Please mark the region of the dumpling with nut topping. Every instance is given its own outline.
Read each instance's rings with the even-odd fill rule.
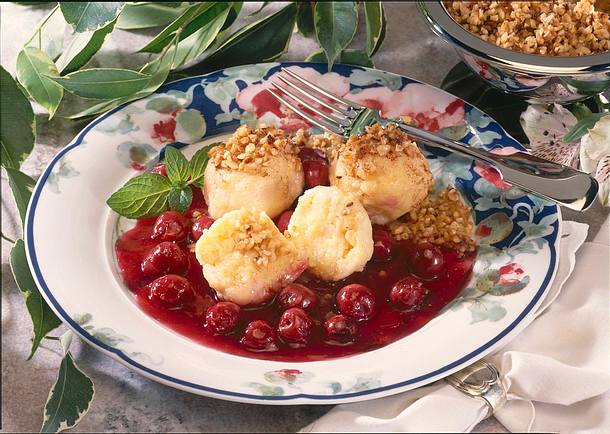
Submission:
[[[291,283],[305,270],[307,263],[292,242],[286,239],[279,231],[273,222],[264,212],[252,209],[241,209],[229,212],[213,223],[209,229],[205,230],[197,242],[195,248],[196,258],[202,266],[203,274],[208,283],[218,294],[220,298],[243,306],[260,304],[272,298],[276,291]]]
[[[371,222],[365,210],[358,200],[352,195],[332,186],[318,186],[306,191],[299,199],[298,204],[291,218],[286,235],[295,245],[299,251],[304,253],[308,262],[308,271],[323,280],[337,281],[363,269],[372,256],[374,247]]]
[[[331,151],[330,180],[331,184],[358,197],[367,211],[372,222],[376,224],[386,224],[407,213],[427,197],[433,186],[433,178],[426,159],[417,146],[406,134],[393,125],[382,126],[377,123],[358,136],[353,136]]]
[[[210,215],[214,220],[222,217],[225,213],[245,207],[263,210],[269,217],[274,218],[291,205],[304,190],[304,176],[301,162],[298,156],[298,148],[282,130],[271,128],[252,129],[242,124],[225,143],[209,151],[210,161],[205,171],[203,191]]]

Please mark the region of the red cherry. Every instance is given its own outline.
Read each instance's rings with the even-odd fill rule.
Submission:
[[[153,227],[152,239],[162,241],[181,241],[185,239],[189,230],[189,222],[183,215],[176,211],[166,211],[158,216]]]
[[[292,308],[300,308],[304,310],[311,310],[316,308],[319,303],[318,296],[311,290],[305,286],[297,283],[292,283],[281,290],[276,299],[276,304],[281,310]]]
[[[163,163],[158,163],[151,169],[151,173],[155,173],[163,176],[167,176],[166,165]]]
[[[200,214],[194,221],[193,225],[191,229],[191,236],[194,241],[198,240],[202,235],[204,230],[209,228],[214,222],[214,220],[206,214]]]
[[[277,219],[276,225],[279,231],[282,233],[287,230],[290,220],[294,212],[295,211],[289,210],[288,211],[284,211]]]
[[[373,232],[374,248],[373,257],[376,259],[388,259],[391,255],[393,240],[391,236],[387,230],[380,226],[373,226]]]
[[[230,302],[219,302],[208,309],[205,319],[205,328],[215,335],[223,335],[232,332],[236,327],[239,320],[240,308],[237,304]]]
[[[182,307],[193,299],[194,293],[191,285],[189,281],[183,277],[177,275],[169,274],[158,278],[151,283],[148,288],[148,299],[155,304],[171,309],[177,309]]]
[[[302,162],[313,160],[321,161],[325,162],[327,161],[325,153],[321,150],[307,147],[302,147],[299,152],[299,157]]]
[[[305,179],[305,183],[308,188],[312,188],[316,186],[329,184],[329,172],[328,163],[324,161],[314,160],[307,160],[302,162],[304,171]]]
[[[336,299],[336,303],[339,311],[345,315],[357,320],[368,320],[374,315],[376,308],[376,301],[373,292],[366,286],[358,284],[351,284],[342,288],[337,294]]]
[[[263,320],[257,320],[248,324],[240,341],[247,348],[252,351],[259,352],[266,352],[275,351],[278,349],[276,341],[276,333],[273,327]]]
[[[417,246],[414,254],[410,260],[410,264],[412,273],[419,278],[425,280],[432,280],[440,276],[444,268],[444,259],[442,253],[438,247],[428,243],[424,243]]]
[[[306,344],[313,328],[313,323],[312,321],[305,311],[299,308],[290,308],[284,312],[280,318],[278,326],[278,333],[285,342],[299,344]]]
[[[187,256],[176,243],[167,241],[159,244],[152,249],[142,261],[141,268],[143,273],[150,277],[154,277],[166,274],[173,274],[184,275],[188,271],[189,265],[189,261]]]
[[[423,286],[422,282],[411,276],[407,276],[396,283],[390,291],[389,298],[391,303],[400,310],[409,311],[417,310],[422,306],[423,302],[429,291],[425,288]]]
[[[341,314],[337,314],[327,319],[324,324],[324,328],[326,340],[334,344],[343,344],[343,345],[351,343],[356,339],[357,331],[357,324],[350,318]]]

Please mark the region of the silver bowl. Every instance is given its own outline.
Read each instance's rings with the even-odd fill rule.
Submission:
[[[566,57],[534,55],[502,48],[484,40],[466,30],[452,18],[440,1],[419,1],[419,6],[432,31],[454,47],[461,58],[473,71],[491,85],[503,91],[520,96],[533,103],[556,103],[566,104],[599,94],[610,88],[610,51],[594,55]]]

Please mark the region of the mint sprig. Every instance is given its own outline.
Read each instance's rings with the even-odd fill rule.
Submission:
[[[193,197],[191,186],[199,187],[203,186],[203,179],[208,160],[208,152],[220,143],[215,143],[197,151],[189,162],[179,150],[170,146],[165,149],[165,161],[167,177],[152,173],[145,173],[132,178],[122,187],[110,196],[107,203],[114,211],[125,217],[134,219],[154,217],[168,210],[174,210],[183,213],[189,208]]]

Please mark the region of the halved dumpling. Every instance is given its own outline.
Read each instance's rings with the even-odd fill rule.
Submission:
[[[292,242],[286,239],[279,231],[271,219],[262,211],[244,208],[229,212],[214,222],[210,228],[205,230],[197,242],[195,251],[197,259],[202,266],[204,277],[221,298],[242,305],[256,305],[269,300],[277,291],[295,280],[305,269],[308,264]]]

